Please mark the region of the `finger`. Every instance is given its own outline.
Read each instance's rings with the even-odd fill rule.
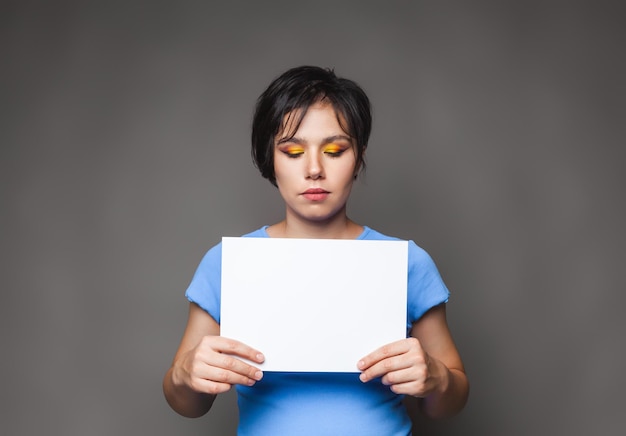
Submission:
[[[211,380],[232,384],[243,384],[250,385],[262,378],[263,374],[260,369],[245,362],[238,358],[228,354],[213,351],[202,356],[203,367],[197,369],[202,377]]]
[[[388,373],[382,376],[381,382],[386,385],[392,386],[415,383],[419,385],[425,385],[428,375],[427,367],[420,365],[416,366],[411,366],[388,372]]]
[[[201,378],[193,379],[190,387],[197,392],[210,394],[215,395],[223,393],[228,391],[232,388],[231,384],[217,382]]]
[[[264,355],[259,351],[243,343],[236,340],[219,336],[214,336],[212,337],[208,336],[203,339],[203,341],[209,342],[209,347],[218,352],[242,357],[256,363],[262,363],[264,360]]]
[[[378,362],[369,367],[361,373],[359,377],[361,381],[366,382],[379,377],[387,376],[391,373],[410,368],[411,362],[405,358],[406,353],[401,355],[389,357]],[[385,384],[391,384],[390,382]]]
[[[380,362],[391,357],[405,353],[410,350],[411,346],[416,345],[410,340],[415,338],[409,338],[390,343],[377,349],[373,352],[364,357],[358,362],[357,367],[363,371]]]
[[[258,381],[262,379],[263,373],[258,369],[244,363],[235,358],[230,358],[234,363],[228,367],[207,365],[202,378],[218,383],[222,383],[230,385],[236,384],[241,385],[252,386]]]
[[[428,377],[428,372],[424,366],[416,369],[414,368],[393,372],[386,375],[382,378],[383,384],[388,385],[393,392],[397,394],[404,394],[416,397],[425,397],[435,389],[435,385],[433,384],[433,380]]]
[[[396,394],[403,395],[409,395],[415,397],[423,397],[427,396],[429,392],[427,390],[424,385],[417,382],[409,382],[405,383],[396,384],[389,386],[390,390]]]
[[[359,366],[362,371],[360,379],[365,382],[375,378],[384,376],[392,372],[408,368],[413,368],[413,370],[425,370],[426,356],[418,340],[414,338],[408,338],[380,348],[360,362]],[[373,360],[368,361],[369,357]]]

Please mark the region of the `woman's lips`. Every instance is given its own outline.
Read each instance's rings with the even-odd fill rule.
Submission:
[[[301,194],[302,196],[311,201],[320,201],[325,199],[329,194],[329,192],[323,189],[319,188],[310,188],[312,189],[308,189]]]

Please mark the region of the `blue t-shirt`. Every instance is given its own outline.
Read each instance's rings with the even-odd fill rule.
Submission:
[[[238,435],[272,436],[309,435],[407,436],[411,431],[411,422],[402,402],[402,396],[394,393],[377,379],[363,384],[356,373],[299,373],[265,372],[262,380],[251,387],[237,385],[239,412]],[[413,242],[409,241],[407,289],[407,329],[427,311],[435,306],[448,301],[449,293],[434,263],[428,254]],[[187,298],[205,310],[219,323],[221,298],[221,242],[210,249],[203,258],[186,292]],[[357,240],[398,240],[366,227]],[[243,237],[269,237],[265,226]]]

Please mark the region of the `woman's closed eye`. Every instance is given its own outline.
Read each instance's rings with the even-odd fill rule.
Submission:
[[[281,151],[290,158],[295,158],[303,154],[305,149],[301,146],[295,145],[291,145],[286,147]]]
[[[338,157],[342,155],[351,146],[347,145],[342,145],[334,143],[330,143],[325,145],[321,148],[321,152],[325,155],[331,157]],[[305,147],[297,144],[287,145],[280,148],[280,151],[290,158],[295,158],[299,157],[305,153]]]
[[[338,157],[349,147],[339,145],[334,143],[330,143],[332,144],[328,144],[323,147],[323,153],[331,157]]]

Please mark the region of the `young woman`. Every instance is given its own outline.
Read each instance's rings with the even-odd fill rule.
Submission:
[[[411,435],[411,423],[403,401],[404,396],[416,397],[422,412],[433,418],[453,415],[464,407],[468,394],[468,382],[462,362],[447,325],[445,307],[449,294],[431,258],[411,240],[409,246],[407,288],[407,338],[378,348],[355,363],[356,373],[265,373],[240,358],[261,364],[264,359],[262,352],[234,339],[220,336],[221,244],[214,246],[203,258],[186,293],[190,303],[188,323],[178,350],[163,382],[165,396],[171,407],[182,416],[199,417],[210,409],[216,396],[236,385],[240,419],[238,433],[242,435]],[[300,67],[289,70],[273,81],[257,102],[252,131],[252,156],[262,175],[277,187],[285,203],[285,220],[249,233],[245,237],[280,238],[394,239],[353,221],[347,216],[346,207],[353,183],[364,166],[364,157],[371,128],[370,102],[362,89],[353,81],[337,77],[331,70],[314,67]],[[323,260],[307,259],[307,266]]]

